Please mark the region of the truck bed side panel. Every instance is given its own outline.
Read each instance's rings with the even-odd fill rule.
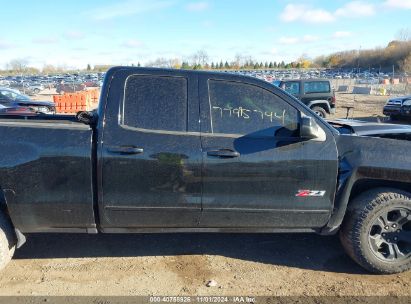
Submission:
[[[4,193],[8,211],[15,227],[24,232],[48,232],[91,228],[95,227],[93,208],[92,181],[92,162],[91,158],[92,140],[92,130],[87,126],[77,123],[69,122],[0,120],[0,188]]]

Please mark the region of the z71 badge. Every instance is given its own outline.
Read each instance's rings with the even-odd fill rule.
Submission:
[[[323,197],[325,195],[326,191],[314,190],[298,190],[298,193],[295,195],[298,197]]]

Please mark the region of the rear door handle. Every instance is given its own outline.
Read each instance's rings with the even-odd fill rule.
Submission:
[[[207,152],[208,157],[209,156],[223,158],[235,158],[240,156],[240,154],[239,152],[228,149],[220,149],[218,150],[211,150]]]
[[[108,146],[108,151],[112,153],[125,154],[140,154],[144,152],[144,150],[143,148],[139,148],[132,146],[110,146],[109,148]]]

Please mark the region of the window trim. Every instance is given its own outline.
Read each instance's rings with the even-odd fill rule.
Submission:
[[[160,134],[179,135],[193,135],[197,132],[188,132],[189,98],[189,79],[187,76],[177,75],[166,75],[144,74],[129,74],[124,81],[122,101],[119,102],[118,119],[118,125],[123,129],[141,132],[148,133]],[[134,126],[129,125],[124,122],[125,116],[125,111],[126,95],[127,83],[131,77],[145,77],[168,78],[178,78],[186,80],[186,100],[185,123],[185,130],[180,131],[153,129],[142,128]]]
[[[252,86],[266,91],[269,93],[274,95],[281,100],[297,111],[298,121],[298,125],[301,126],[301,111],[289,102],[281,97],[273,91],[256,84],[251,83],[242,81],[213,78],[207,78],[207,83],[208,105],[209,123],[211,132],[206,133],[202,131],[202,136],[205,134],[210,134],[211,136],[236,138],[246,136],[247,134],[218,133],[214,132],[212,112],[211,96],[210,91],[210,81],[215,81],[229,83],[243,84]]]

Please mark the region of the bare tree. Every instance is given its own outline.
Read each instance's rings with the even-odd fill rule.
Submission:
[[[42,73],[48,74],[57,72],[57,68],[53,65],[49,64],[45,64],[43,67],[42,71],[44,72]]]
[[[147,63],[147,66],[151,67],[166,68],[170,68],[170,61],[168,59],[164,58],[160,57],[162,58],[158,58],[153,61]]]
[[[235,69],[239,69],[243,64],[244,60],[244,58],[241,54],[237,53],[234,58],[234,60],[231,64]]]
[[[399,62],[399,65],[401,69],[405,72],[411,72],[411,51],[409,54],[403,61]]]
[[[152,67],[165,68],[180,68],[181,66],[181,61],[177,58],[172,58],[170,59],[161,57],[154,60],[155,61],[148,62],[146,66]]]
[[[181,68],[182,63],[180,59],[176,58],[171,58],[173,59],[169,59],[169,66],[172,68],[178,69]]]
[[[397,39],[401,41],[411,41],[411,29],[409,28],[403,28],[399,30],[396,35],[396,39]]]
[[[28,60],[26,59],[14,59],[10,61],[9,64],[10,69],[16,72],[21,73],[22,73],[27,69],[28,65]]]
[[[204,66],[208,63],[209,59],[209,57],[206,51],[204,50],[198,50],[192,57],[193,65],[199,65]]]

